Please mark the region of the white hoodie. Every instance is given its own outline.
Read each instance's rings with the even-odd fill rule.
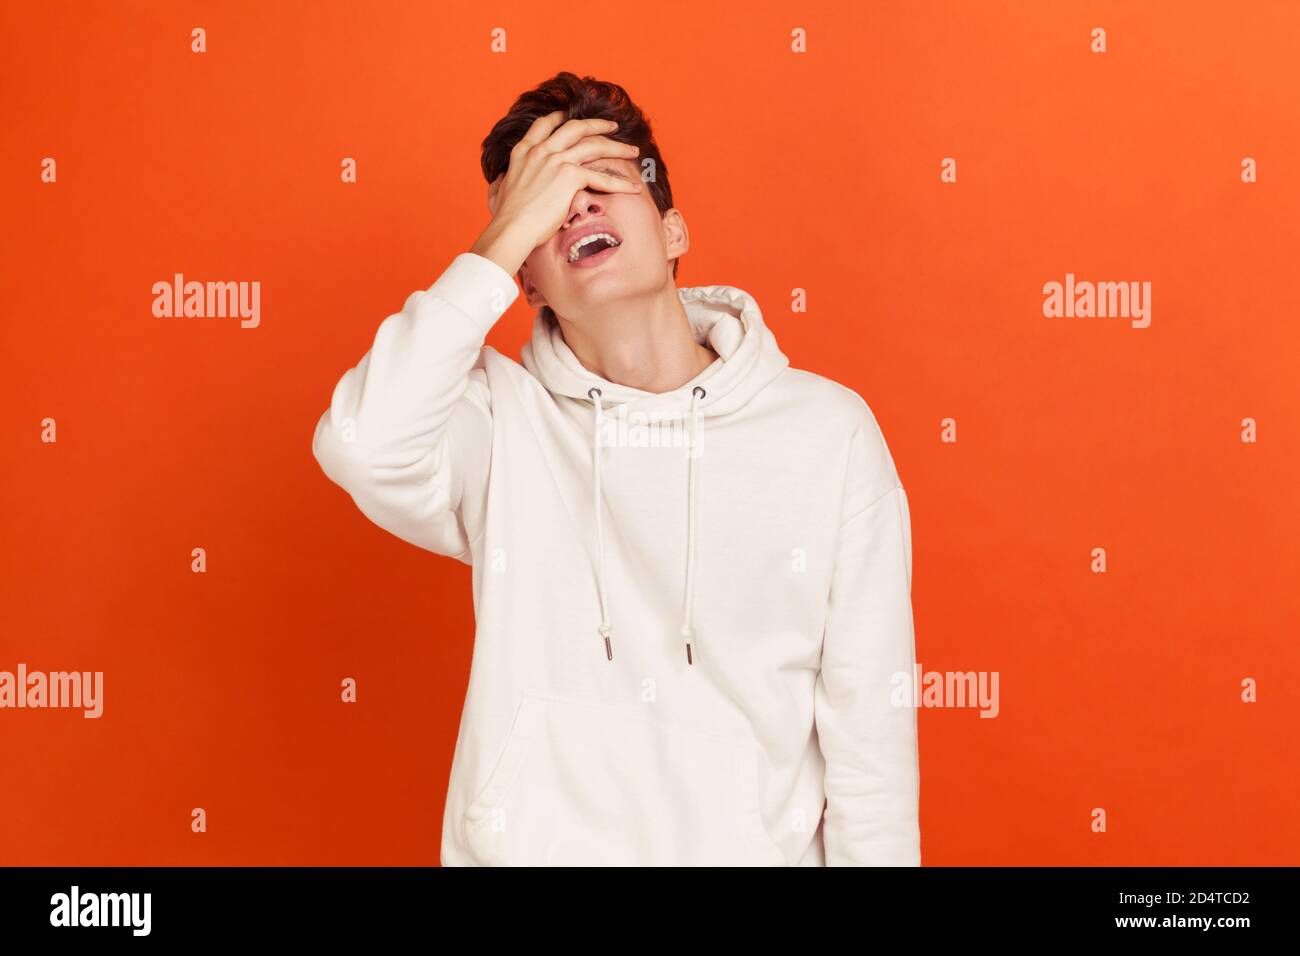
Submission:
[[[472,564],[476,630],[470,678],[452,763],[442,836],[442,865],[920,865],[917,717],[911,702],[915,653],[911,602],[911,541],[907,498],[876,419],[858,394],[821,376],[790,368],[752,298],[737,288],[715,285],[677,290],[697,337],[721,357],[691,382],[660,395],[613,383],[585,369],[540,310],[520,364],[483,345],[486,334],[520,293],[511,275],[484,257],[462,252],[428,290],[415,292],[379,326],[372,348],[339,382],[314,432],[313,451],[323,470],[372,521],[406,542]]]

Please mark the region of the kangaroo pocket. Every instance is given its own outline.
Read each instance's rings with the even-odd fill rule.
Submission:
[[[497,866],[605,866],[786,865],[785,856],[763,827],[757,796],[757,749],[751,741],[728,738],[653,719],[634,707],[525,693],[520,702],[501,754],[482,790],[467,809],[464,819],[467,843],[482,864]]]

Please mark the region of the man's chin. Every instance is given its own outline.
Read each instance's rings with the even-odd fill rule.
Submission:
[[[563,306],[551,306],[554,312],[579,322],[585,317],[597,317],[608,312],[611,306],[632,303],[639,297],[637,291],[629,288],[619,281],[597,281],[580,289],[572,290],[571,294],[564,297]],[[643,291],[640,296],[648,294]]]

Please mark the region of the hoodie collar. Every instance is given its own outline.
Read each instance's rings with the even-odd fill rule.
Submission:
[[[790,364],[763,319],[756,301],[748,293],[731,286],[713,285],[677,289],[680,299],[697,341],[710,346],[719,356],[719,360],[676,390],[658,394],[611,382],[584,367],[566,343],[557,322],[538,309],[534,317],[531,340],[521,350],[522,365],[552,393],[590,403],[590,388],[599,387],[606,411],[627,404],[627,411],[664,414],[680,413],[690,406],[693,388],[707,379],[707,396],[698,403],[698,413],[705,417],[728,413],[743,406]]]

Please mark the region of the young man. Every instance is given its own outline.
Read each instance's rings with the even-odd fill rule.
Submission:
[[[476,633],[469,685],[453,759],[442,836],[442,865],[920,865],[918,731],[910,696],[914,662],[909,505],[881,430],[859,395],[821,376],[792,369],[749,294],[724,284],[677,289],[674,278],[690,241],[648,122],[621,87],[563,72],[518,100],[482,144],[492,220],[471,248],[379,325],[371,350],[341,378],[314,432],[313,451],[322,468],[373,522],[413,545],[472,564]],[[483,345],[486,334],[517,297],[516,274],[536,315],[520,364]]]

